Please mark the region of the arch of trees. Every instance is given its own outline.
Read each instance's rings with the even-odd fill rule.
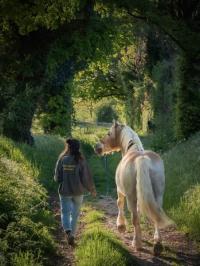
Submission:
[[[31,143],[30,129],[33,117],[36,111],[44,114],[43,119],[47,132],[57,128],[62,128],[64,133],[70,132],[73,108],[71,99],[72,95],[89,99],[98,99],[111,96],[121,99],[126,103],[127,122],[133,126],[140,125],[143,118],[144,110],[148,110],[146,120],[154,119],[160,127],[170,127],[175,128],[174,135],[179,139],[186,138],[200,129],[200,25],[200,2],[195,0],[167,1],[134,0],[118,1],[67,0],[51,1],[13,1],[1,0],[0,23],[1,27],[0,40],[1,47],[0,52],[0,89],[1,93],[0,104],[0,123],[1,133],[15,140]],[[165,118],[160,117],[161,112]]]

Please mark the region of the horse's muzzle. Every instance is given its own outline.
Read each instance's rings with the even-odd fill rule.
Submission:
[[[97,143],[94,148],[96,154],[101,155],[103,151],[102,144],[101,143]]]

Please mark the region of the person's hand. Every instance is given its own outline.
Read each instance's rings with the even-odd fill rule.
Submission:
[[[91,195],[94,197],[96,197],[97,193],[96,194],[96,190],[92,190],[94,191],[91,191]]]

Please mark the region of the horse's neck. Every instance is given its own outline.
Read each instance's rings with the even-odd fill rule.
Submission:
[[[144,151],[143,145],[142,144],[137,134],[131,128],[127,127],[125,127],[122,132],[121,137],[121,147],[122,155],[125,155],[128,150],[143,151]]]

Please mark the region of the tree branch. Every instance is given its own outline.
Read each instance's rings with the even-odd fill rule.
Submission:
[[[184,51],[186,51],[185,47],[167,30],[160,24],[159,25],[156,21],[152,21],[151,19],[144,16],[140,16],[132,14],[131,12],[127,10],[127,14],[133,17],[133,18],[145,21],[147,24],[147,22],[153,24],[151,25],[155,25],[157,27],[172,39],[173,42],[177,44],[177,46],[183,50]]]

